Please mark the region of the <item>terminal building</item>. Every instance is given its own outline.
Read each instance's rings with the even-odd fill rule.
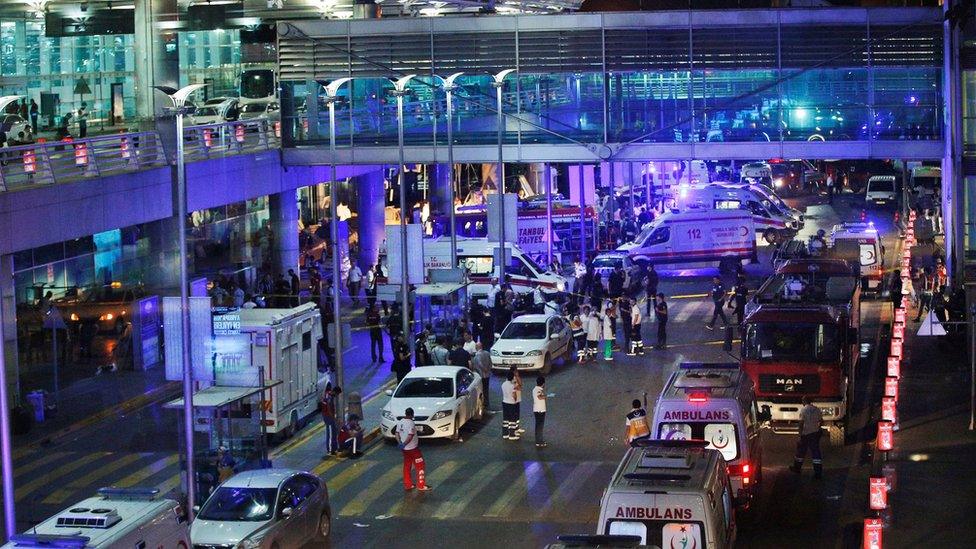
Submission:
[[[929,1],[914,6],[748,3],[600,6],[566,0],[539,2],[321,2],[317,0],[249,0],[225,3],[134,0],[15,0],[0,6],[0,95],[5,101],[0,154],[0,277],[6,382],[16,402],[35,390],[60,391],[83,402],[85,381],[108,368],[129,375],[141,392],[163,383],[159,366],[134,357],[130,322],[118,316],[144,297],[178,294],[178,231],[186,231],[189,272],[197,292],[221,280],[252,293],[266,275],[274,279],[321,257],[325,278],[344,282],[353,263],[364,272],[384,260],[386,229],[405,215],[431,234],[447,234],[449,213],[455,210],[461,235],[484,236],[484,214],[473,213],[500,187],[547,212],[580,218],[546,229],[563,265],[607,245],[599,224],[604,198],[626,201],[633,209],[657,207],[657,186],[692,182],[696,162],[732,177],[750,161],[780,159],[832,170],[858,162],[908,174],[911,166],[941,167],[935,212],[941,218],[952,285],[975,279],[976,249],[976,132],[971,101],[976,94],[975,25]],[[206,85],[190,97],[195,107],[179,136],[166,91],[197,83]],[[184,148],[188,216],[176,217],[177,143]],[[118,304],[87,325],[72,313],[84,299]],[[43,314],[48,303],[63,304],[62,321],[51,321]],[[341,273],[331,273],[331,253],[342,254]],[[331,242],[331,223],[340,224],[340,242]],[[545,245],[535,259],[552,260]]]

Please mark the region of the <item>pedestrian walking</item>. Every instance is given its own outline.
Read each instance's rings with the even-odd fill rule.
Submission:
[[[378,282],[379,275],[378,274],[378,266],[374,265],[369,267],[366,274],[366,288],[365,293],[367,297],[367,305],[371,305],[376,303],[377,296]]]
[[[657,293],[654,311],[657,327],[657,339],[655,348],[661,350],[667,349],[667,326],[669,315],[667,302],[663,293]]]
[[[331,382],[328,382],[319,403],[320,411],[325,428],[326,444],[326,452],[323,459],[336,455],[339,449],[338,440],[338,435],[339,427],[337,421],[337,411],[336,409],[338,397],[342,392],[341,387],[333,387]]]
[[[396,375],[398,385],[411,369],[410,358],[410,351],[404,335],[400,332],[394,341],[392,350],[393,354],[393,360],[391,368]]]
[[[790,470],[800,475],[807,451],[811,454],[815,478],[822,478],[822,457],[820,445],[820,440],[822,433],[823,417],[820,408],[812,404],[811,397],[805,395],[802,400],[803,406],[800,411],[799,418],[799,435],[794,462]]]
[[[31,98],[29,111],[32,129],[33,133],[37,135],[38,129],[39,107],[35,100]]]
[[[535,419],[535,443],[536,447],[541,448],[547,446],[544,436],[544,430],[545,418],[547,410],[547,395],[545,389],[545,376],[538,376],[536,380],[536,385],[533,389],[533,395],[532,399],[533,405],[533,411]]]
[[[902,292],[903,288],[901,278],[900,270],[895,270],[893,273],[890,285],[890,292],[889,297],[894,310],[901,307],[902,299]]]
[[[736,320],[736,326],[742,326],[744,318],[745,305],[746,305],[748,298],[748,288],[745,283],[744,280],[740,279],[733,289],[732,296],[729,300],[729,307],[733,309],[732,315]]]
[[[919,322],[926,311],[931,309],[932,302],[935,290],[936,278],[930,267],[925,267],[922,272],[919,283],[920,297],[920,301],[917,316],[914,321]]]
[[[632,410],[626,416],[626,434],[627,444],[630,445],[636,440],[649,439],[651,434],[646,411],[643,407],[640,400],[634,399],[632,402]]]
[[[710,322],[706,324],[706,328],[710,330],[714,329],[714,325],[717,318],[721,317],[724,326],[728,326],[728,320],[723,310],[726,298],[726,291],[723,283],[720,277],[716,276],[713,279],[713,285],[709,294],[713,304],[713,312]]]
[[[365,323],[369,333],[372,362],[377,362],[381,363],[385,362],[384,356],[383,333],[380,313],[378,308],[374,302],[367,310],[365,317]]]
[[[359,306],[359,294],[363,275],[361,270],[357,264],[353,263],[347,277],[347,285],[350,296],[355,306]]]
[[[508,440],[519,440],[520,436],[517,432],[518,418],[519,411],[516,399],[520,396],[517,387],[515,379],[515,373],[509,371],[506,375],[506,381],[502,383],[501,389],[502,393],[503,419],[502,423],[503,429],[503,439]]]
[[[604,345],[604,361],[613,361],[612,350],[615,339],[615,316],[613,304],[610,300],[607,300],[602,318],[602,334]]]
[[[405,411],[404,416],[397,424],[395,429],[398,445],[403,455],[403,477],[404,489],[408,491],[413,490],[415,486],[412,477],[412,468],[416,468],[416,488],[420,491],[428,491],[433,488],[426,484],[425,473],[425,464],[423,456],[419,448],[419,438],[414,420],[414,410],[408,407]]]
[[[490,404],[490,381],[492,373],[492,363],[489,351],[485,350],[482,343],[478,342],[476,345],[476,351],[472,359],[472,368],[481,376],[482,390],[484,397],[484,402],[485,410],[489,412]]]
[[[655,304],[654,299],[658,292],[659,276],[653,264],[649,264],[645,277],[645,288],[647,299],[647,305],[646,314],[649,318],[652,312],[652,308]]]
[[[631,333],[630,355],[643,354],[644,350],[643,340],[641,330],[642,322],[643,318],[639,304],[635,303],[631,310],[630,321],[629,325],[624,329],[629,329]]]

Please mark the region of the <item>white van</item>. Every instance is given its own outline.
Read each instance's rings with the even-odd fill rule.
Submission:
[[[740,370],[738,363],[682,363],[669,379],[657,402],[651,427],[652,436],[664,440],[703,440],[707,442],[706,448],[718,450],[728,464],[730,480],[736,497],[744,504],[757,494],[762,477],[762,449],[761,430],[753,383],[750,377]]]
[[[720,269],[727,272],[731,271],[744,259],[752,259],[756,256],[755,231],[752,218],[747,211],[736,209],[724,210],[696,209],[666,212],[644,227],[632,242],[621,245],[617,250],[628,253],[635,262],[654,264],[682,264],[688,266],[710,266],[717,263]]]
[[[646,440],[627,450],[602,497],[597,534],[640,536],[642,545],[666,548],[676,547],[726,549],[733,547],[736,535],[734,501],[725,463],[719,451],[704,449],[704,441],[664,441]]]
[[[766,162],[753,162],[742,165],[740,172],[740,177],[743,182],[764,185],[769,187],[773,187],[772,169],[770,164]]]
[[[865,192],[865,203],[867,207],[895,207],[897,201],[895,176],[891,175],[879,175],[870,177],[866,185]]]
[[[466,289],[470,298],[479,299],[486,297],[491,286],[491,279],[499,273],[494,258],[494,253],[500,243],[483,238],[457,238],[458,266],[467,270],[470,284]],[[506,241],[506,251],[511,254],[511,260],[505,271],[513,290],[519,293],[525,293],[533,291],[535,287],[540,287],[545,293],[566,291],[566,279],[560,275],[542,268],[532,258],[516,245]],[[449,237],[440,237],[435,239],[424,239],[424,258],[425,270],[451,268],[451,241]]]
[[[871,223],[844,223],[835,225],[831,230],[830,239],[828,243],[831,249],[831,257],[842,259],[859,266],[862,291],[875,291],[879,293],[882,291],[885,266],[884,255],[884,248],[877,230]]]
[[[719,210],[746,210],[752,215],[757,235],[762,235],[765,241],[772,243],[782,239],[790,240],[803,226],[803,218],[802,214],[790,208],[771,190],[759,185],[732,184],[726,183],[711,183],[713,184],[685,187],[679,187],[674,198],[676,206],[682,209],[693,206]]]
[[[2,549],[24,548],[129,549],[135,548],[158,549],[188,549],[190,545],[188,525],[180,504],[174,500],[157,498],[159,490],[136,488],[103,488],[97,491],[98,495],[75,504],[24,533],[11,536],[10,540]]]

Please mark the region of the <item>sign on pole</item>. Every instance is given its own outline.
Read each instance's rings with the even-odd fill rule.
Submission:
[[[518,235],[518,216],[517,195],[510,193],[504,194],[505,220],[505,242],[516,242]],[[487,218],[488,228],[487,235],[489,241],[500,241],[501,233],[499,211],[501,202],[499,201],[498,194],[488,195],[487,210]]]
[[[212,333],[211,302],[210,297],[189,297],[190,341],[190,353],[193,375],[195,381],[213,382],[213,371],[210,353]],[[182,312],[180,297],[163,297],[164,354],[166,379],[170,381],[181,381],[183,373],[182,344]]]
[[[411,284],[424,284],[424,259],[422,226],[418,224],[407,224],[406,228],[407,238],[407,281]],[[402,284],[402,265],[400,257],[402,252],[400,225],[386,225],[387,271],[389,284]]]
[[[946,335],[946,331],[932,310],[930,310],[924,318],[917,333],[918,336],[937,336]]]

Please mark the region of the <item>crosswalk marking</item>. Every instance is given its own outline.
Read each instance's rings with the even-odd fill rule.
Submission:
[[[342,509],[339,514],[342,516],[354,516],[363,515],[372,503],[378,500],[387,490],[392,485],[396,486],[400,484],[396,481],[402,477],[402,468],[397,463],[397,466],[392,467],[367,487],[360,492],[347,504]],[[403,491],[402,486],[399,491]]]
[[[16,488],[15,493],[15,499],[22,499],[36,490],[59,479],[92,462],[103,458],[112,454],[108,452],[96,452],[76,459],[54,470]]]
[[[159,493],[163,495],[167,494],[171,491],[180,486],[182,482],[182,478],[180,473],[176,473],[169,478],[155,487],[159,489]]]
[[[15,468],[15,478],[23,475],[46,464],[56,461],[65,456],[68,455],[68,452],[53,452],[23,465]]]
[[[122,487],[131,487],[140,483],[149,477],[164,470],[177,462],[179,458],[175,455],[171,455],[160,459],[149,465],[133,473],[119,481],[115,486]]]
[[[524,499],[538,481],[542,478],[543,468],[542,463],[534,461],[525,466],[524,475],[519,475],[488,509],[483,515],[487,517],[500,517],[508,515],[516,503],[522,499]]]
[[[507,462],[494,462],[474,473],[469,479],[456,490],[457,496],[442,503],[435,511],[432,516],[438,519],[445,519],[459,516],[465,509],[497,475],[501,473],[508,464]]]
[[[327,479],[326,483],[329,493],[333,494],[341,490],[347,485],[377,464],[375,461],[358,461],[331,479]]]
[[[564,505],[564,508],[573,508],[574,512],[578,510],[578,506],[572,505],[577,493],[598,469],[600,464],[597,462],[583,462],[575,467],[566,477],[564,481],[548,499],[544,506],[538,510],[537,518],[548,517],[553,510],[554,505],[558,503]]]
[[[90,474],[84,476],[55,491],[42,501],[45,504],[60,505],[83,489],[94,485],[96,481],[107,477],[116,471],[152,454],[129,454],[118,459]]]
[[[449,460],[436,468],[431,474],[427,475],[426,483],[435,488],[442,485],[459,467],[459,462]],[[386,513],[386,515],[393,516],[402,516],[404,508],[407,503],[407,499],[402,499],[392,505]]]
[[[703,305],[704,305],[706,309],[709,304],[703,301],[699,302],[692,302],[682,303],[680,307],[675,307],[681,309],[676,316],[672,317],[674,322],[685,322],[695,313],[699,312]]]

